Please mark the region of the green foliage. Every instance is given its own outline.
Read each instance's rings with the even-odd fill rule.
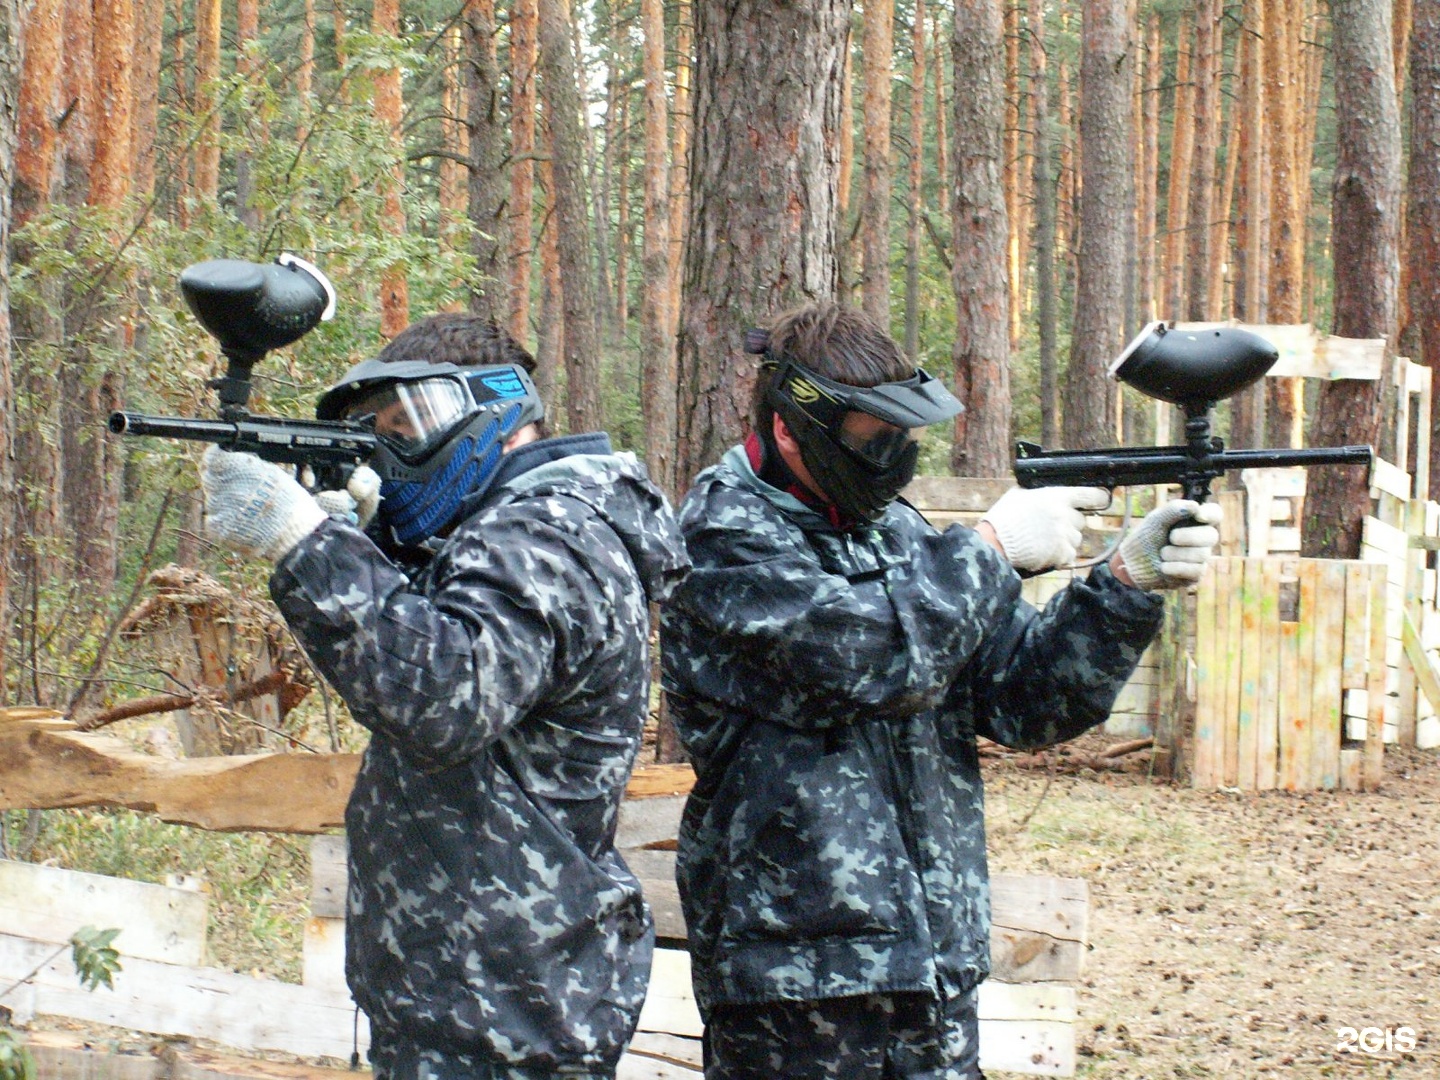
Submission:
[[[5,1026],[0,1026],[0,1080],[37,1080],[38,1075],[33,1057],[15,1032]]]
[[[102,984],[113,990],[113,975],[120,971],[119,953],[110,945],[121,930],[115,928],[100,930],[86,925],[71,936],[72,960],[82,987],[92,991]]]

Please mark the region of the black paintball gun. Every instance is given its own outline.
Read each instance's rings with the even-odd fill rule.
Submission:
[[[1185,498],[1203,502],[1209,495],[1211,482],[1229,470],[1264,467],[1371,464],[1373,454],[1371,446],[1300,449],[1262,449],[1226,450],[1220,438],[1212,436],[1209,413],[1216,403],[1248,387],[1265,375],[1279,357],[1275,346],[1258,335],[1233,327],[1181,332],[1158,321],[1147,326],[1111,366],[1108,374],[1152,397],[1178,405],[1185,414],[1185,445],[1146,448],[1117,448],[1070,451],[1046,451],[1032,442],[1017,442],[1014,470],[1019,487],[1032,488],[1055,486],[1097,486],[1109,489],[1126,485],[1180,484]]]
[[[295,256],[283,253],[274,263],[262,264],[230,259],[209,260],[189,267],[180,274],[181,293],[202,327],[216,338],[228,363],[227,374],[206,384],[218,392],[219,413],[216,419],[165,417],[118,411],[109,416],[108,430],[121,435],[151,436],[215,443],[228,450],[251,452],[265,460],[310,471],[309,482],[315,487],[341,489],[355,467],[372,457],[377,442],[371,429],[350,422],[303,420],[262,416],[248,412],[252,368],[271,350],[293,343],[335,312],[334,287],[317,267]]]

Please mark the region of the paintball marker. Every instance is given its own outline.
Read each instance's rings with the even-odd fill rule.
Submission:
[[[1145,448],[1118,448],[1072,451],[1046,451],[1034,443],[1017,442],[1014,470],[1019,487],[1030,488],[1053,486],[1100,486],[1110,489],[1123,485],[1180,484],[1185,498],[1203,502],[1209,495],[1210,482],[1232,469],[1372,463],[1372,449],[1368,446],[1304,449],[1225,450],[1222,440],[1211,435],[1209,414],[1215,403],[1236,393],[1262,378],[1279,357],[1274,346],[1259,336],[1235,327],[1179,332],[1158,321],[1147,326],[1111,366],[1108,374],[1152,397],[1175,404],[1185,412],[1185,445]]]
[[[219,416],[215,419],[164,417],[117,411],[108,418],[108,430],[116,434],[161,437],[215,443],[228,450],[250,452],[269,462],[309,468],[318,487],[342,488],[351,470],[371,457],[377,444],[372,430],[354,423],[265,417],[248,412],[252,368],[269,351],[296,341],[335,312],[335,291],[317,267],[293,255],[283,254],[274,263],[261,264],[229,259],[211,260],[188,267],[180,276],[181,293],[199,322],[217,340],[228,363],[227,374],[208,383],[219,395]]]

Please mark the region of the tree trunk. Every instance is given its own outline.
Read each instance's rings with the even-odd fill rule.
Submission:
[[[259,215],[254,203],[253,153],[250,140],[246,138],[235,152],[235,198],[237,215],[246,228],[254,232],[259,229]],[[254,65],[247,52],[258,36],[258,0],[237,0],[235,50],[237,75],[248,82],[254,75]]]
[[[15,390],[9,296],[10,268],[9,244],[12,209],[12,187],[16,179],[17,127],[21,109],[23,18],[21,0],[4,0],[0,5],[0,490],[8,494],[0,507],[0,702],[8,703],[7,685],[8,651],[13,638],[10,617],[11,569],[16,563],[16,523],[13,511],[15,483],[13,444],[16,430]]]
[[[837,254],[839,299],[846,303],[853,303],[860,288],[864,268],[858,269],[856,240],[863,224],[863,213],[851,214],[855,157],[854,136],[854,51],[847,47],[843,66],[840,114],[841,120],[838,131],[839,157],[836,201],[837,227]]]
[[[7,502],[16,512],[13,537],[22,544],[19,566],[30,588],[59,574],[58,541],[63,534],[64,474],[56,432],[62,430],[56,360],[61,354],[63,334],[61,282],[49,274],[34,284],[39,302],[3,306],[13,321],[13,339],[28,344],[16,354],[19,386],[24,404],[14,415],[19,424],[13,432],[17,489],[17,497]],[[13,215],[17,228],[50,206],[58,176],[60,97],[64,31],[63,0],[35,0],[24,25],[25,53],[19,96],[18,138],[13,171]],[[15,242],[14,263],[24,265],[32,255],[28,244]],[[11,191],[8,182],[0,190]]]
[[[693,11],[690,0],[676,0],[676,35],[670,184],[671,194],[669,230],[670,246],[668,293],[671,299],[670,330],[672,339],[677,332],[680,315],[684,247],[686,240],[690,184],[690,136],[693,126],[690,88],[693,53]]]
[[[1000,0],[960,0],[956,3],[952,51],[954,59],[954,181],[951,210],[953,242],[952,284],[956,307],[956,330],[952,352],[956,395],[967,407],[956,419],[951,458],[951,471],[960,476],[992,477],[1006,475],[1010,465],[1009,304],[1007,192],[1004,183],[1005,59],[1004,16]]]
[[[553,173],[553,147],[547,106],[543,137],[545,155],[539,162],[538,171],[546,202],[540,233],[541,281],[541,304],[536,353],[536,384],[544,402],[557,402],[560,373],[564,366],[565,340],[564,305],[557,234],[558,216],[555,207],[555,181]],[[551,405],[552,426],[560,430],[568,430],[563,422],[558,422],[558,406]]]
[[[889,210],[891,186],[891,90],[893,67],[894,0],[864,0],[863,10],[864,24],[864,182],[861,237],[863,262],[862,307],[866,314],[888,332],[890,325],[890,219]]]
[[[1331,0],[1332,42],[1336,85],[1346,89],[1336,96],[1336,167],[1332,186],[1335,334],[1346,337],[1387,338],[1392,344],[1397,325],[1399,209],[1401,178],[1400,123],[1395,93],[1390,6],[1387,0]],[[1363,468],[1314,469],[1308,480],[1301,551],[1307,556],[1358,558],[1363,520],[1370,510],[1367,477]],[[1380,443],[1383,403],[1390,399],[1388,377],[1378,382],[1339,379],[1322,385],[1314,430],[1314,444]]]
[[[164,0],[136,0],[136,23],[133,126],[131,134],[133,165],[132,194],[142,203],[148,203],[154,193],[156,171],[155,144],[158,116],[160,70],[163,40]]]
[[[1263,8],[1259,0],[1245,0],[1244,19],[1237,45],[1240,51],[1239,99],[1236,104],[1238,138],[1234,150],[1240,162],[1238,212],[1235,218],[1233,313],[1242,322],[1261,323],[1265,322],[1264,287],[1265,261],[1264,246],[1268,231],[1265,220],[1264,123],[1261,93],[1262,77]],[[1232,398],[1230,440],[1235,447],[1245,448],[1265,445],[1265,379]]]
[[[1409,62],[1409,82],[1412,88],[1406,210],[1408,231],[1409,308],[1417,340],[1417,359],[1435,372],[1440,368],[1440,0],[1414,0]],[[1430,468],[1432,491],[1440,477],[1440,412],[1431,413]],[[1416,498],[1433,498],[1429,492],[1416,491]],[[1440,385],[1440,375],[1435,376],[1436,385]]]
[[[924,171],[924,117],[927,47],[924,0],[916,0],[911,29],[911,77],[907,210],[904,348],[912,363],[919,364],[919,285],[922,194]]]
[[[1004,111],[1003,116],[1002,182],[1007,223],[1006,256],[1008,330],[1010,346],[1018,347],[1022,283],[1022,174],[1021,129],[1020,48],[1021,30],[1019,3],[1004,2],[1002,6],[1003,78]]]
[[[1195,59],[1192,55],[1194,36],[1186,33],[1193,24],[1193,7],[1188,15],[1182,13],[1177,20],[1176,39],[1177,58],[1167,198],[1163,308],[1162,317],[1167,321],[1178,321],[1185,315],[1185,258],[1187,253],[1191,178],[1196,125],[1193,101],[1195,93],[1193,78]]]
[[[594,431],[603,428],[600,392],[600,357],[596,325],[595,270],[592,254],[585,187],[585,141],[568,5],[564,0],[539,0],[540,89],[545,101],[553,143],[552,164],[555,223],[564,311],[564,360],[568,425],[571,433]]]
[[[667,164],[667,110],[665,80],[665,33],[663,0],[641,0],[641,18],[644,37],[645,119],[644,230],[642,259],[645,284],[640,297],[642,392],[644,407],[647,465],[652,478],[672,495],[676,495],[674,476],[675,412],[676,391],[674,342],[669,317],[673,304],[669,291],[669,176]]]
[[[1057,189],[1051,161],[1053,151],[1049,113],[1049,96],[1043,0],[1030,0],[1032,86],[1034,99],[1035,135],[1034,171],[1035,209],[1035,288],[1038,300],[1038,324],[1041,432],[1042,444],[1048,447],[1056,445],[1059,435],[1057,279],[1055,269]]]
[[[1114,432],[1114,397],[1106,377],[1107,367],[1123,346],[1126,186],[1129,170],[1129,74],[1127,10],[1126,0],[1085,0],[1082,25],[1081,128],[1082,164],[1081,227],[1074,323],[1066,382],[1063,442],[1072,448],[1104,445]]]
[[[502,96],[497,51],[494,0],[467,0],[463,20],[466,62],[463,67],[467,112],[469,217],[475,228],[472,244],[477,273],[484,279],[479,289],[471,291],[469,303],[471,312],[504,323],[510,276],[505,262],[509,247],[507,219],[509,184],[505,175],[505,127],[501,109]]]
[[[1159,11],[1152,9],[1147,19],[1144,78],[1140,117],[1142,159],[1137,170],[1137,214],[1138,218],[1137,255],[1138,314],[1141,324],[1156,320],[1157,214],[1158,199],[1160,95],[1163,77],[1163,59],[1161,51],[1161,17]]]
[[[216,85],[220,72],[221,0],[196,0],[195,29],[194,114],[201,119],[201,126],[195,142],[194,186],[197,197],[202,201],[213,201],[218,194],[220,153],[220,127],[219,98]]]
[[[1265,80],[1266,144],[1270,174],[1269,239],[1270,258],[1267,279],[1267,321],[1277,324],[1293,324],[1301,321],[1304,222],[1301,215],[1300,184],[1305,181],[1295,159],[1296,123],[1292,37],[1298,38],[1298,24],[1289,0],[1264,0],[1264,74]],[[1300,380],[1292,378],[1267,379],[1268,398],[1265,431],[1268,444],[1279,446],[1300,445]]]
[[[1185,243],[1185,312],[1188,320],[1201,321],[1212,317],[1209,291],[1210,250],[1212,240],[1214,181],[1220,105],[1215,65],[1219,34],[1219,13],[1212,0],[1194,0],[1194,54],[1191,61],[1191,78],[1194,88],[1191,101],[1194,134]]]
[[[396,67],[376,70],[374,77],[374,105],[376,118],[389,137],[395,164],[381,176],[380,183],[383,194],[382,231],[389,238],[398,240],[404,236],[406,229],[405,213],[401,200],[404,154],[402,123],[403,107],[400,70]],[[409,322],[408,281],[404,262],[398,259],[382,273],[380,332],[384,340],[392,338],[406,328]],[[396,38],[399,33],[399,0],[375,0],[372,17],[372,32],[379,38]]]
[[[949,110],[949,97],[946,92],[943,44],[945,37],[943,26],[943,13],[938,5],[932,9],[934,52],[934,62],[930,65],[934,73],[935,144],[937,185],[940,192],[948,192],[949,186],[948,159],[949,145],[947,133]],[[942,198],[942,204],[948,201]]]
[[[538,59],[538,0],[514,0],[510,18],[511,155],[510,174],[510,273],[508,327],[513,337],[523,343],[529,339],[530,286],[534,247],[534,187],[536,143],[536,115],[535,76]]]
[[[616,203],[615,286],[616,316],[616,331],[620,340],[624,340],[630,316],[628,288],[629,284],[629,260],[632,241],[632,226],[630,216],[630,171],[631,159],[630,136],[630,89],[628,85],[620,99],[620,114]]]
[[[849,0],[822,0],[806,5],[778,5],[758,0],[701,0],[695,5],[696,85],[690,219],[678,351],[678,486],[687,486],[695,474],[745,434],[755,360],[741,350],[744,332],[802,301],[833,297],[838,283],[836,249],[837,137],[850,10]],[[765,177],[764,196],[757,197],[756,177]]]

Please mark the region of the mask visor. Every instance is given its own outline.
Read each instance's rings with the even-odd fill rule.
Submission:
[[[441,443],[473,409],[472,399],[465,386],[457,379],[444,377],[384,384],[346,408],[343,418],[372,426],[376,435],[404,460],[412,461],[422,458]]]

